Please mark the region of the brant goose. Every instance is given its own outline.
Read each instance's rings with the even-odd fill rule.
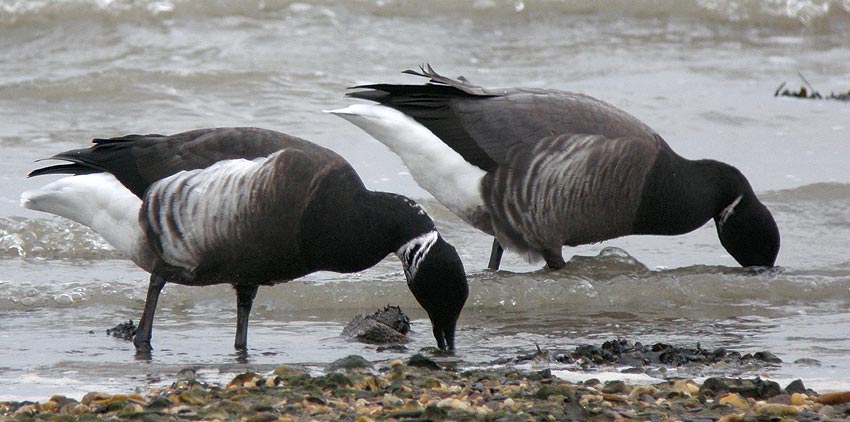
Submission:
[[[357,272],[373,266],[393,252],[400,258],[410,291],[428,314],[439,349],[453,350],[456,323],[469,293],[463,265],[456,251],[436,230],[433,222],[421,207],[405,196],[367,190],[354,169],[337,153],[301,139],[277,132],[253,128],[222,128],[197,130],[171,135],[132,135],[109,139],[95,139],[93,147],[62,152],[50,158],[70,162],[34,170],[28,175],[73,174],[33,191],[22,194],[23,207],[65,217],[90,227],[151,275],[145,306],[134,341],[137,351],[149,353],[153,318],[159,294],[166,282],[195,286],[231,283],[237,294],[237,324],[235,348],[245,350],[249,314],[259,286],[283,283],[316,271]]]
[[[347,96],[370,100],[380,105],[358,104],[330,112],[345,118],[379,140],[402,158],[416,181],[443,205],[471,225],[495,237],[489,268],[498,269],[503,245],[531,258],[542,257],[551,269],[563,267],[562,246],[581,245],[633,234],[675,235],[691,232],[713,217],[722,246],[743,266],[773,266],[779,249],[779,233],[771,213],[757,198],[746,178],[733,166],[711,160],[688,160],[676,154],[658,134],[636,118],[604,102],[582,94],[546,89],[490,89],[477,86],[462,77],[455,80],[440,75],[429,66],[403,72],[431,79],[424,85],[379,84],[358,86]]]

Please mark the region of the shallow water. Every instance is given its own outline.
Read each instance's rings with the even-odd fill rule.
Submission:
[[[0,399],[43,399],[59,391],[76,397],[89,390],[127,391],[134,386],[171,382],[179,368],[197,366],[212,380],[249,368],[265,370],[282,363],[317,365],[354,353],[379,362],[403,356],[345,340],[338,335],[355,312],[370,312],[389,303],[401,305],[414,319],[411,352],[433,344],[427,319],[406,289],[401,269],[394,257],[359,275],[323,273],[260,291],[251,320],[248,358],[237,356],[231,348],[235,326],[234,295],[229,287],[190,288],[167,285],[158,309],[151,362],[135,361],[131,343],[106,336],[105,330],[140,315],[148,278],[91,232],[66,221],[19,208],[19,194],[53,179],[25,179],[37,159],[87,144],[91,138],[136,133],[170,133],[207,126],[256,126],[285,131],[335,149],[350,161],[370,187],[418,197],[462,256],[470,277],[471,296],[460,322],[457,359],[461,365],[478,365],[535,351],[535,344],[555,351],[621,337],[642,341],[730,348],[744,352],[769,350],[784,360],[780,367],[759,369],[759,374],[784,381],[799,377],[816,390],[850,389],[850,257],[850,103],[772,97],[780,82],[799,89],[799,71],[823,94],[850,89],[850,3],[846,1],[636,1],[603,3],[584,1],[434,1],[425,6],[405,1],[228,2],[178,1],[0,0],[0,146],[3,150],[0,201]],[[563,251],[567,257],[577,255],[564,270],[553,274],[508,252],[503,272],[485,272],[491,239],[460,223],[418,188],[395,155],[351,125],[320,110],[346,106],[345,87],[372,82],[420,82],[398,72],[427,61],[447,75],[463,75],[482,85],[548,87],[581,91],[613,103],[649,123],[684,157],[720,159],[739,167],[777,218],[783,242],[776,270],[759,273],[740,270],[718,243],[713,223],[680,237],[633,237]],[[747,373],[747,368],[709,368],[686,376]],[[598,376],[617,368],[599,368],[590,373],[561,373],[566,377]],[[792,363],[802,357],[818,359],[819,366]]]

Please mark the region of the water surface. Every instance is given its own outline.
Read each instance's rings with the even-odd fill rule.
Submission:
[[[0,0],[0,146],[3,150],[0,201],[0,399],[45,399],[55,392],[78,396],[89,390],[122,391],[172,381],[178,369],[195,365],[211,381],[245,369],[268,370],[278,364],[304,364],[314,368],[353,353],[380,362],[406,356],[351,342],[338,335],[355,312],[371,312],[389,303],[400,305],[415,319],[411,352],[433,344],[427,318],[406,289],[401,269],[394,257],[361,274],[322,273],[260,291],[252,316],[247,362],[232,352],[236,297],[227,285],[205,288],[165,287],[155,323],[153,360],[136,362],[131,343],[106,336],[105,329],[140,316],[148,278],[95,235],[75,224],[18,207],[19,193],[49,182],[50,177],[25,179],[36,159],[87,145],[91,138],[138,133],[171,133],[209,126],[256,126],[284,131],[334,149],[350,161],[370,188],[398,192],[419,199],[463,256],[472,293],[459,325],[457,361],[472,366],[531,352],[536,345],[556,351],[622,337],[639,341],[776,353],[785,363],[758,373],[781,381],[800,377],[817,390],[850,389],[850,257],[850,103],[772,97],[781,82],[797,90],[800,72],[822,93],[850,89],[850,3],[845,1],[759,0],[515,1],[487,0],[414,2],[402,1],[242,1]],[[630,237],[563,251],[574,258],[565,270],[553,273],[508,252],[503,272],[484,272],[491,239],[462,224],[417,187],[398,158],[349,123],[320,111],[351,104],[343,95],[347,87],[370,82],[420,82],[399,72],[426,62],[449,76],[461,75],[486,86],[550,87],[588,93],[623,108],[653,126],[683,157],[719,159],[740,168],[777,219],[783,242],[775,270],[757,273],[739,269],[719,244],[712,223],[688,235],[676,237]],[[596,376],[618,368],[597,368],[596,372],[565,376]],[[793,363],[800,358],[817,359],[820,366]],[[719,369],[707,368],[687,376],[709,376]],[[728,376],[744,370],[727,367]]]

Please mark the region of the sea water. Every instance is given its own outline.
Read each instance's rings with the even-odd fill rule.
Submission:
[[[132,343],[105,335],[106,329],[140,316],[149,277],[89,230],[64,220],[20,208],[19,195],[56,177],[25,178],[38,160],[68,149],[88,147],[91,138],[139,133],[171,133],[212,126],[255,126],[287,132],[333,149],[349,160],[371,189],[398,192],[420,200],[461,255],[469,275],[470,297],[458,326],[456,365],[485,366],[544,348],[555,352],[618,338],[705,348],[727,347],[744,353],[769,350],[784,362],[749,373],[745,368],[706,368],[697,372],[666,368],[669,376],[754,375],[785,381],[799,378],[818,391],[850,388],[850,117],[850,102],[773,97],[777,87],[815,89],[824,94],[850,91],[850,3],[846,0],[640,0],[599,2],[587,0],[345,1],[68,0],[0,1],[0,367],[0,400],[43,400],[55,393],[78,397],[87,391],[127,392],[173,381],[178,370],[195,366],[203,378],[215,381],[245,370],[267,371],[279,364],[301,364],[318,371],[325,363],[356,353],[380,364],[434,345],[428,319],[407,290],[401,267],[393,255],[373,269],[355,274],[318,273],[289,283],[260,289],[251,317],[248,356],[234,353],[235,295],[229,285],[200,288],[167,285],[155,317],[152,360],[136,361]],[[416,185],[401,161],[378,142],[343,120],[320,111],[352,104],[344,95],[348,87],[377,82],[420,83],[425,81],[399,72],[428,62],[440,73],[492,87],[546,87],[583,92],[616,105],[648,123],[683,157],[720,159],[739,168],[774,215],[783,236],[776,269],[760,273],[741,269],[719,244],[713,223],[679,237],[629,237],[563,251],[569,266],[555,273],[507,252],[500,272],[485,271],[491,239],[456,219]],[[387,352],[340,337],[343,326],[356,314],[372,312],[388,304],[399,305],[414,319],[409,352]],[[610,376],[621,368],[577,368],[552,364],[559,375],[572,379]]]

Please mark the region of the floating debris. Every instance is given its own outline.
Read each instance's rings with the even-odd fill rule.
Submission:
[[[805,85],[800,87],[797,91],[792,91],[785,88],[787,82],[783,82],[775,91],[774,96],[782,96],[809,99],[832,99],[842,101],[850,101],[850,90],[845,93],[840,92],[838,93],[831,92],[829,96],[823,96],[817,91],[802,73],[798,72],[799,77],[800,77]]]
[[[132,320],[127,321],[119,324],[113,328],[106,330],[106,334],[118,338],[125,340],[132,340],[135,335],[137,328]]]
[[[721,348],[710,350],[702,348],[698,343],[695,347],[685,347],[662,343],[645,345],[640,342],[623,339],[605,341],[601,346],[586,344],[576,346],[574,350],[555,352],[542,350],[539,345],[535,345],[537,349],[535,353],[521,355],[515,358],[505,358],[497,360],[492,364],[521,363],[530,361],[533,363],[539,361],[544,353],[552,357],[553,362],[578,365],[583,368],[589,368],[603,366],[625,366],[637,368],[656,366],[675,366],[729,364],[760,367],[778,365],[783,361],[773,353],[766,351],[745,354],[732,350]]]

